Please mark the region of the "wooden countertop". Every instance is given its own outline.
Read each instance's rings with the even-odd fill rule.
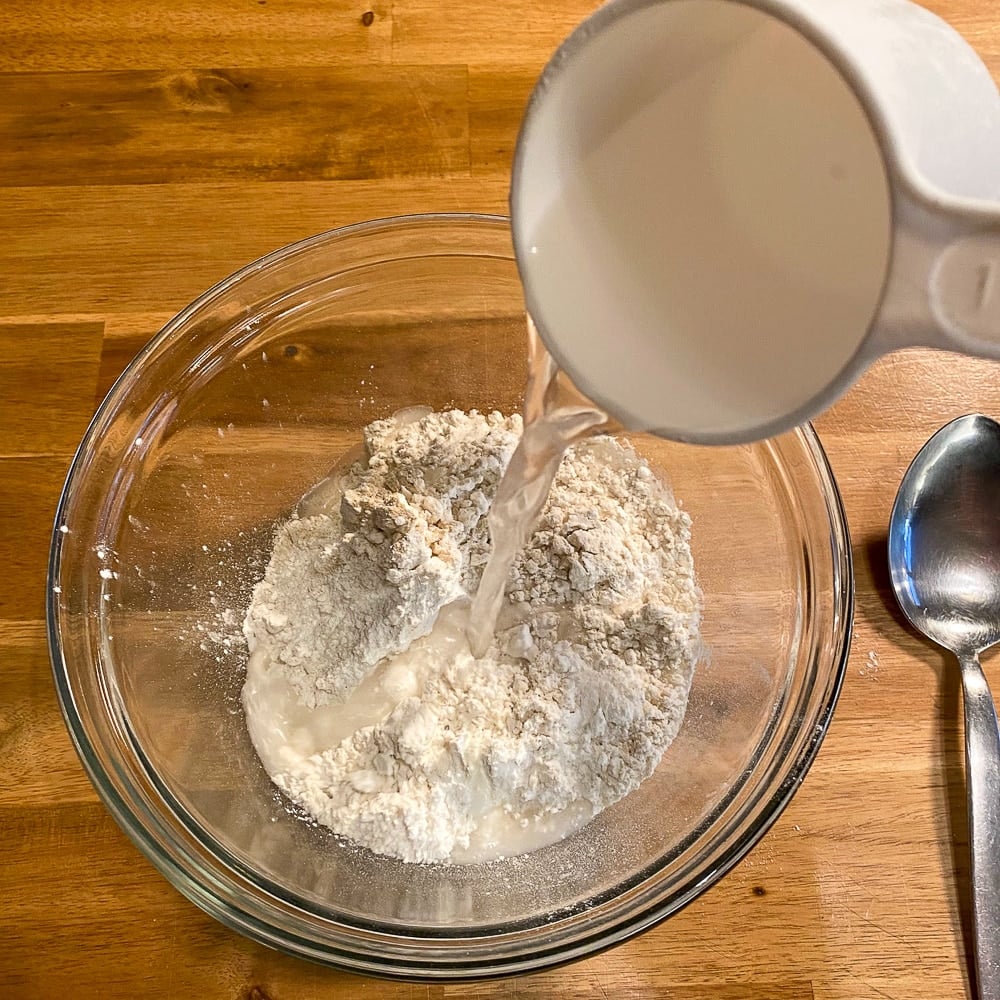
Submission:
[[[3,0],[0,17],[0,996],[14,1000],[59,997],[308,1000],[315,998],[670,998],[674,1000],[943,998],[967,995],[968,874],[958,676],[955,665],[900,624],[885,568],[885,526],[901,473],[927,436],[948,419],[974,409],[1000,416],[1000,366],[924,352],[904,353],[880,363],[817,425],[842,489],[853,537],[857,576],[856,631],[847,679],[831,731],[806,782],[774,829],[731,875],[680,914],[636,941],[556,972],[480,985],[411,987],[331,972],[273,952],[231,933],[180,896],[139,854],[99,802],[70,745],[54,696],[43,629],[43,591],[52,514],[69,459],[98,401],[132,354],[170,315],[219,278],[272,248],[341,224],[400,213],[442,210],[502,212],[519,114],[534,77],[555,45],[593,7],[593,0],[465,0],[357,0]],[[964,32],[1000,77],[1000,7],[975,0],[935,0],[932,6]]]

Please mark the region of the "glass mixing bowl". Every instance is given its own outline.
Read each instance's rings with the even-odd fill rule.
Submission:
[[[693,548],[704,599],[703,633],[710,653],[697,669],[684,726],[653,777],[574,836],[525,856],[473,866],[410,865],[373,854],[299,818],[271,784],[248,739],[239,698],[247,653],[237,637],[252,585],[263,575],[275,526],[351,446],[366,423],[408,406],[519,410],[526,372],[525,318],[506,219],[475,216],[423,216],[375,222],[327,233],[278,251],[220,283],[177,316],[134,360],[102,404],[74,460],[58,510],[50,562],[49,634],[56,681],[69,732],[102,799],[136,844],[182,893],[231,928],[287,952],[354,971],[401,977],[464,978],[518,973],[585,956],[653,926],[711,886],[753,846],[788,803],[818,749],[836,700],[848,652],[853,586],[848,536],[839,495],[812,428],[753,446],[705,449],[630,434],[637,448],[664,474],[693,520]]]

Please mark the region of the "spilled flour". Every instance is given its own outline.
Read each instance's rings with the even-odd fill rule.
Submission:
[[[691,522],[631,447],[611,437],[596,437],[573,447],[563,459],[537,527],[512,568],[495,639],[484,658],[474,658],[465,637],[469,605],[490,551],[486,513],[521,432],[521,418],[479,413],[409,411],[366,428],[363,456],[309,494],[278,534],[264,580],[257,586],[243,627],[252,653],[243,698],[251,737],[276,786],[321,823],[377,852],[412,861],[478,861],[530,850],[568,835],[649,777],[681,725],[698,648],[699,601],[689,544]]]

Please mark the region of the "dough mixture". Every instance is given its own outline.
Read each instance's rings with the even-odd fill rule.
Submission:
[[[605,435],[577,444],[564,456],[538,525],[512,569],[495,638],[485,657],[475,659],[465,638],[469,604],[490,552],[486,513],[521,432],[520,416],[415,410],[367,426],[362,457],[308,493],[292,518],[279,529],[265,577],[255,589],[244,627],[251,654],[243,696],[249,732],[274,784],[320,823],[368,849],[413,862],[476,862],[525,852],[565,837],[638,786],[654,770],[681,725],[698,650],[699,601],[690,549],[690,520],[630,445]]]

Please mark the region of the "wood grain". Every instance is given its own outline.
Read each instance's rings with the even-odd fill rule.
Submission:
[[[104,333],[103,323],[84,323],[68,324],[46,323],[42,324],[0,325],[0,424],[3,428],[3,456],[42,454],[64,454],[74,449],[92,414],[86,393],[96,377]],[[40,370],[39,345],[46,351],[44,369]]]
[[[506,174],[510,169],[518,128],[529,96],[538,74],[531,71],[516,72],[505,67],[497,69],[477,67],[470,70],[468,94],[469,98],[470,166],[475,174]]]
[[[561,0],[556,4],[540,4],[535,0],[512,0],[502,5],[477,3],[451,8],[432,0],[394,0],[392,11],[393,26],[392,51],[394,61],[433,64],[457,62],[473,65],[521,64],[539,71],[553,51],[578,23],[599,5],[591,0]]]
[[[68,740],[51,680],[45,636],[41,623],[0,620],[0,656],[4,665],[0,677],[0,808],[5,819],[4,832],[11,832],[5,823],[25,822],[34,812],[77,803],[93,804],[97,802],[96,793],[84,774]]]
[[[0,6],[0,859],[0,997],[22,1000],[62,997],[227,1000],[442,1000],[446,998],[741,1000],[927,1000],[968,995],[968,858],[960,697],[955,666],[912,632],[895,607],[885,563],[885,527],[899,477],[924,440],[945,421],[974,409],[1000,416],[1000,368],[925,350],[905,352],[877,363],[817,424],[846,504],[858,585],[854,642],[837,714],[812,771],[775,827],[733,872],[666,924],[595,958],[540,975],[464,985],[390,984],[334,972],[278,954],[232,933],[181,897],[136,850],[95,796],[62,723],[49,668],[44,619],[45,572],[53,515],[66,470],[89,416],[122,368],[174,312],[228,273],[280,245],[347,223],[414,211],[505,211],[509,168],[520,116],[535,78],[554,47],[596,3],[591,0],[444,3],[439,0],[44,0],[6,0]],[[958,26],[1000,77],[1000,7],[968,0],[930,0],[928,6]],[[985,662],[994,689],[1000,686],[1000,660]]]
[[[0,151],[0,173],[13,185],[73,185],[82,174],[93,184],[153,184],[237,179],[256,180],[359,179],[466,172],[469,166],[468,116],[466,112],[467,74],[466,67],[360,67],[356,68],[236,69],[192,69],[166,72],[144,71],[85,73],[8,74],[2,81],[10,100],[6,113],[0,108],[0,133],[8,137]]]
[[[460,176],[440,179],[402,177],[368,181],[238,182],[156,185],[95,186],[81,199],[79,187],[12,187],[2,191],[3,209],[0,214],[0,318],[6,320],[43,313],[111,316],[121,312],[152,311],[175,312],[213,284],[271,250],[322,231],[370,219],[420,212],[505,212],[508,182],[502,176]],[[121,267],[109,267],[109,259],[121,262]]]
[[[132,0],[48,0],[43,6],[31,0],[8,0],[0,6],[0,71],[28,72],[142,69],[187,71],[196,66],[287,67],[376,64],[391,61],[393,25],[390,2],[324,0],[181,0],[171,3],[143,3]]]
[[[46,564],[56,506],[69,464],[70,455],[57,456],[8,457],[0,460],[0,563],[5,568],[0,575],[0,620],[39,621],[43,618]]]

